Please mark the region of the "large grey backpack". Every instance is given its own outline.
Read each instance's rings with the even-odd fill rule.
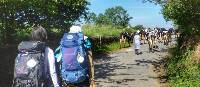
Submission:
[[[45,47],[45,43],[41,42],[25,41],[24,41],[20,43],[18,47],[18,51],[19,51],[17,56],[15,60],[14,75],[13,86],[16,87],[46,87],[45,85],[46,75],[47,77],[46,73],[48,72],[47,65],[48,67],[47,58],[46,60],[44,55]]]

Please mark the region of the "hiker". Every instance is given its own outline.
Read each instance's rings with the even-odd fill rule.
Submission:
[[[18,48],[19,52],[17,57],[16,58],[15,62],[14,77],[13,87],[49,87],[53,84],[50,82],[53,82],[54,87],[59,87],[57,76],[55,68],[55,62],[54,53],[52,49],[47,46],[46,47],[47,34],[46,30],[41,26],[36,26],[38,27],[34,27],[32,32],[31,35],[30,41],[23,41],[19,44]]]
[[[73,25],[68,33],[64,33],[64,34],[60,42],[60,46],[56,49],[55,53],[55,57],[58,63],[59,70],[58,70],[60,75],[61,83],[62,86],[86,86],[95,87],[94,76],[94,68],[92,54],[91,47],[91,43],[88,37],[83,35],[82,31],[80,26],[75,26]]]
[[[141,42],[140,41],[140,33],[139,35],[140,31],[138,30],[135,34],[134,38],[134,42],[135,54],[138,55],[143,53],[141,52],[139,52]]]

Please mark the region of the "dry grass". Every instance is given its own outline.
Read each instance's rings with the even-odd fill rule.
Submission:
[[[200,42],[196,45],[195,50],[195,51],[192,58],[193,61],[198,62],[200,61]]]

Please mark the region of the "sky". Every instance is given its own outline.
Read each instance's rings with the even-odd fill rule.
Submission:
[[[132,26],[138,25],[140,24],[144,26],[145,27],[152,27],[150,28],[156,27],[160,27],[169,28],[173,27],[173,26],[172,22],[166,22],[161,13],[161,7],[158,5],[153,4],[148,2],[144,3],[143,0],[87,0],[90,2],[89,9],[90,12],[94,12],[95,14],[104,13],[107,8],[109,8],[117,6],[122,6],[126,11],[127,9],[128,14],[132,17],[134,18],[130,20],[131,27]]]

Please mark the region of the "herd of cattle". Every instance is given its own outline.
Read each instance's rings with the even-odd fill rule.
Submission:
[[[158,43],[156,42],[163,43],[165,45],[169,45],[172,41],[172,35],[175,35],[176,38],[180,36],[180,32],[177,28],[176,30],[172,28],[168,29],[168,30],[164,28],[155,28],[153,29],[149,28],[145,28],[147,29],[138,30],[137,33],[139,33],[141,40],[141,44],[146,44],[146,42],[149,46],[149,52],[154,52],[156,48],[157,49],[158,47],[156,43]],[[124,46],[127,40],[129,44],[130,47],[130,43],[133,42],[134,34],[135,36],[136,32],[130,33],[126,32],[122,32],[120,35],[120,49],[123,44]]]

